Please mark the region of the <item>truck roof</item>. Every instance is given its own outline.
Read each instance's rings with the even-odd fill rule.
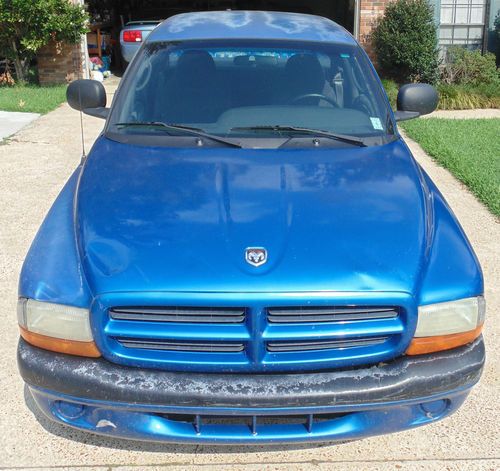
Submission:
[[[151,33],[147,40],[148,42],[165,41],[192,40],[227,39],[251,39],[292,40],[341,43],[355,45],[355,41],[351,34],[341,26],[330,20],[319,16],[293,13],[254,11],[208,11],[204,12],[186,13],[173,16],[162,23]]]

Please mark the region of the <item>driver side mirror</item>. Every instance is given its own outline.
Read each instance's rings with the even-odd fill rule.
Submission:
[[[109,113],[109,108],[106,108],[106,103],[107,101],[105,89],[101,82],[87,79],[79,79],[69,84],[66,93],[67,103],[74,109],[95,117],[106,119]]]
[[[439,97],[436,89],[432,86],[428,84],[418,83],[404,85],[400,89],[397,98],[397,110],[394,114],[397,121],[404,121],[434,112],[437,107]]]

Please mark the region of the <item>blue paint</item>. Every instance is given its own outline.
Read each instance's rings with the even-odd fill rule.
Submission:
[[[78,181],[82,168],[78,167],[68,181],[57,198],[41,226],[33,242],[24,262],[19,281],[19,295],[42,301],[53,302],[86,308],[90,305],[92,297],[88,287],[77,245],[77,228],[74,217],[74,203],[78,185]]]
[[[148,42],[219,39],[266,39],[312,41],[343,43],[352,45],[356,44],[355,40],[349,32],[329,19],[316,16],[291,13],[250,11],[226,11],[222,12],[200,12],[176,15],[163,22],[148,36]]]
[[[395,291],[413,293],[418,283],[426,245],[426,211],[423,191],[416,165],[401,142],[397,141],[382,147],[352,148],[325,150],[267,150],[215,148],[209,149],[144,147],[118,143],[102,137],[96,143],[86,163],[80,185],[77,209],[81,248],[85,255],[84,264],[92,290],[95,294],[120,291],[249,292],[351,291]],[[269,262],[258,268],[250,266],[244,259],[245,247],[267,247]]]
[[[383,405],[365,404],[353,406],[334,406],[327,408],[259,409],[220,409],[216,410],[149,406],[140,404],[128,405],[121,403],[86,401],[82,403],[80,399],[31,388],[35,401],[42,411],[52,420],[87,431],[112,437],[172,443],[215,444],[269,444],[328,441],[334,442],[357,439],[400,431],[438,421],[452,414],[462,405],[469,391],[451,391],[446,396],[428,397],[412,401],[389,402]],[[340,415],[321,422],[313,422],[310,432],[303,423],[281,424],[271,424],[273,416],[282,417],[293,415],[336,414]],[[208,424],[202,421],[215,414],[219,416],[250,417],[232,425]],[[193,422],[174,420],[167,414],[200,415],[198,433]],[[255,416],[256,424],[255,434],[247,423]],[[268,423],[262,424],[264,418]]]
[[[23,265],[19,287],[19,296],[90,309],[94,340],[107,361],[138,368],[193,372],[247,373],[319,371],[388,362],[404,354],[415,332],[418,306],[480,295],[484,289],[480,265],[460,225],[430,178],[422,171],[399,135],[384,145],[258,149],[221,147],[173,146],[117,142],[104,133],[97,140],[84,164],[76,169],[43,222]],[[465,399],[467,391],[455,391],[417,401],[358,406],[305,411],[301,408],[282,410],[178,410],[174,404],[152,410],[147,404],[97,403],[52,392],[33,391],[38,405],[52,419],[80,428],[112,436],[163,441],[241,443],[343,440],[397,431],[430,422],[454,412]],[[235,38],[333,42],[355,45],[351,35],[327,19],[301,15],[255,12],[214,12],[175,16],[153,31],[147,42]],[[245,323],[232,325],[135,322],[111,319],[107,309],[118,306],[243,307],[246,313]],[[253,415],[258,418],[269,413],[347,413],[308,431],[301,426],[263,426],[256,435],[241,427],[205,427],[199,436],[190,425],[175,423],[157,413]],[[397,307],[399,316],[391,319],[302,324],[270,324],[266,309],[274,307],[354,306]],[[245,347],[238,353],[171,352],[123,347],[117,338],[239,342]],[[377,338],[385,338],[379,345],[297,352],[269,352],[267,342]],[[246,247],[266,247],[269,261],[260,267],[249,266],[244,257]],[[100,418],[119,425],[115,427],[96,428]],[[385,94],[383,103],[394,126],[392,113]],[[126,92],[122,82],[120,101]]]

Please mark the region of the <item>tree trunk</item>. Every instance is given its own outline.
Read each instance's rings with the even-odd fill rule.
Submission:
[[[15,39],[12,39],[11,44],[12,44],[12,48],[14,52],[14,64],[17,82],[23,82],[25,81],[25,77],[23,63],[20,57],[19,58],[19,54]]]

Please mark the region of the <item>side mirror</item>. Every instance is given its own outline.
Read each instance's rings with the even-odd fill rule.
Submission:
[[[396,121],[402,121],[415,118],[419,116],[428,114],[434,111],[437,107],[439,99],[438,93],[434,87],[428,84],[418,83],[413,84],[408,84],[401,87],[398,93],[397,100],[397,110],[395,114]]]
[[[101,82],[85,79],[79,79],[69,84],[66,93],[67,102],[73,109],[84,112],[86,114],[104,119],[106,119],[109,113],[109,109],[106,106],[107,99],[105,89]]]

